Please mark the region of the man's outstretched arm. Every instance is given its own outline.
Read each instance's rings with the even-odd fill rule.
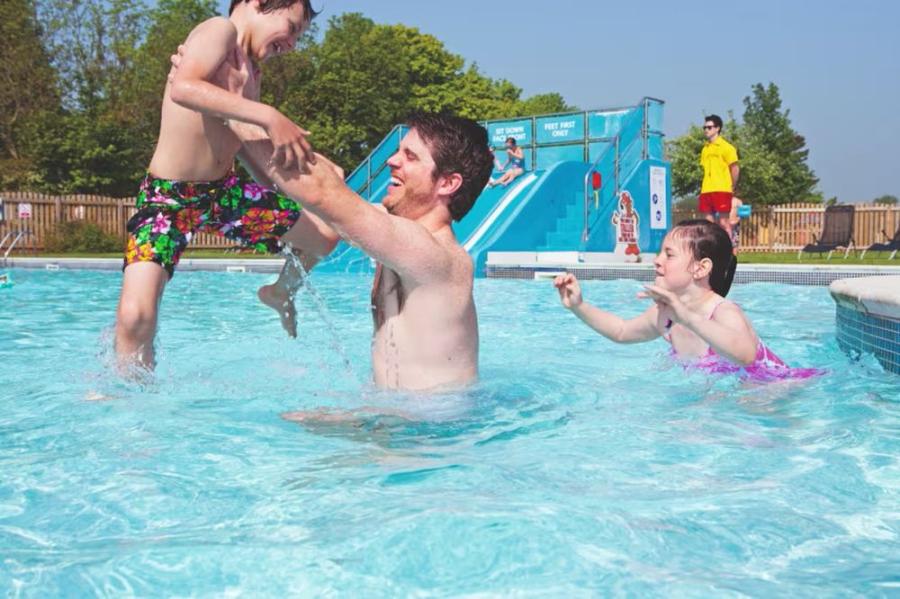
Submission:
[[[422,225],[410,220],[393,216],[361,198],[344,183],[342,170],[322,156],[316,155],[316,164],[307,164],[304,172],[285,170],[270,162],[271,143],[262,129],[233,121],[230,126],[243,143],[241,155],[252,171],[264,174],[278,191],[300,202],[306,210],[319,217],[347,241],[359,247],[370,256],[402,275],[418,281],[433,280],[446,275],[451,263],[449,254]]]

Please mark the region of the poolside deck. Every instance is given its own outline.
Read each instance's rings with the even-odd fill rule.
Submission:
[[[572,272],[582,280],[599,280],[632,279],[651,282],[654,278],[654,268],[651,261],[639,263],[625,263],[621,257],[606,253],[548,252],[492,252],[488,254],[486,268],[488,278],[513,279],[535,279],[548,278],[563,272]],[[900,274],[900,262],[895,266],[880,266],[848,265],[823,261],[822,265],[800,264],[766,264],[740,263],[735,276],[735,283],[767,282],[819,286],[830,285],[834,280]]]
[[[634,264],[626,263],[610,254],[579,254],[575,252],[506,252],[488,254],[486,277],[497,279],[544,279],[562,272],[572,272],[584,280],[604,280],[627,279],[650,281],[654,278],[653,266],[649,262]],[[736,284],[755,282],[771,282],[802,285],[826,286],[839,279],[892,275],[900,275],[900,263],[896,266],[878,266],[844,265],[833,262],[821,265],[799,264],[795,265],[777,264],[740,264],[735,279]],[[178,265],[178,272],[198,271],[248,273],[278,273],[283,265],[281,258],[257,258],[251,259],[229,258],[185,258]],[[55,270],[100,270],[119,271],[122,266],[121,258],[69,258],[15,257],[7,259],[5,267],[12,268]]]

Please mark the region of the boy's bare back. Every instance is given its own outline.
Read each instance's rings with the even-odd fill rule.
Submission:
[[[225,62],[243,76],[243,97],[254,100],[257,87],[258,73],[237,42],[237,30],[228,19],[216,17],[201,24],[192,31],[185,42],[182,63],[177,74],[165,87],[159,140],[148,170],[154,175],[166,179],[193,181],[210,181],[220,179],[232,168],[235,157],[240,148],[240,142],[227,126],[225,116],[201,112],[178,103],[194,79],[199,78],[228,94],[233,94],[214,81],[216,73]],[[208,96],[203,89],[189,89],[188,92]]]

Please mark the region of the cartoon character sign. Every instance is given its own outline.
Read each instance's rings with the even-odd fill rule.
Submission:
[[[616,230],[616,243],[614,254],[623,257],[626,262],[641,262],[641,253],[639,245],[639,214],[634,210],[633,199],[628,191],[622,191],[619,195],[619,201],[618,210],[613,213],[611,221]]]

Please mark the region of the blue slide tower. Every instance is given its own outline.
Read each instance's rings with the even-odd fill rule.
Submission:
[[[658,251],[665,233],[671,228],[670,165],[664,159],[662,123],[664,102],[646,97],[634,106],[482,122],[488,131],[489,140],[501,165],[506,161],[505,140],[511,136],[525,152],[525,173],[505,187],[486,188],[467,215],[453,226],[456,236],[473,258],[478,276],[485,276],[489,252],[564,253],[611,262],[636,261]],[[406,128],[397,125],[347,179],[347,184],[364,199],[377,203],[386,195],[391,175],[385,161],[397,150]],[[373,268],[368,258],[358,250],[342,243],[319,268],[324,270],[367,271]]]

